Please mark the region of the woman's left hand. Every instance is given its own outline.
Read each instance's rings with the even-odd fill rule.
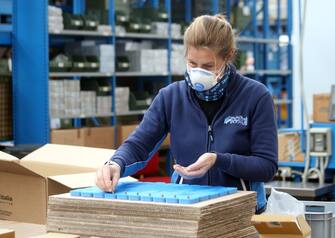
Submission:
[[[207,172],[214,164],[216,162],[217,156],[215,153],[204,153],[204,154],[200,156],[196,162],[186,167],[184,167],[176,163],[173,167],[179,175],[185,179],[191,179],[198,178],[204,176]]]

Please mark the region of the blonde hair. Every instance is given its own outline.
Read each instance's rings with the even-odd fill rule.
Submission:
[[[190,26],[186,30],[184,36],[185,55],[187,54],[187,50],[191,47],[200,48],[208,48],[212,50],[219,56],[223,59],[229,62],[233,60],[235,54],[236,48],[236,44],[234,34],[232,28],[230,24],[222,14],[218,14],[214,16],[206,15],[200,16],[194,19]]]

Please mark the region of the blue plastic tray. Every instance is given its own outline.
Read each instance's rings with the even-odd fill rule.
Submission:
[[[191,204],[231,194],[236,192],[237,188],[233,187],[211,186],[176,184],[153,182],[123,182],[118,184],[115,193],[105,192],[96,187],[91,187],[73,190],[70,193],[71,196],[80,197],[88,197],[112,199],[154,202],[170,203]]]

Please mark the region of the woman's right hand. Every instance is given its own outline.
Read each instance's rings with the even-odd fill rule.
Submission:
[[[119,180],[120,176],[120,166],[119,166],[115,164],[107,164],[98,169],[98,170],[96,174],[95,183],[101,190],[108,192],[114,192]]]

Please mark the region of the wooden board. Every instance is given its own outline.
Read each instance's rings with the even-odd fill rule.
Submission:
[[[251,217],[254,213],[256,204],[256,194],[253,192],[243,192],[239,191],[237,193],[193,204],[174,204],[154,202],[103,199],[95,198],[72,197],[68,194],[52,196],[49,199],[48,219],[47,230],[51,232],[56,232],[76,234],[89,236],[108,237],[136,237],[140,238],[149,237],[204,237],[208,238],[213,237],[256,237],[256,232],[254,228],[251,224]]]

